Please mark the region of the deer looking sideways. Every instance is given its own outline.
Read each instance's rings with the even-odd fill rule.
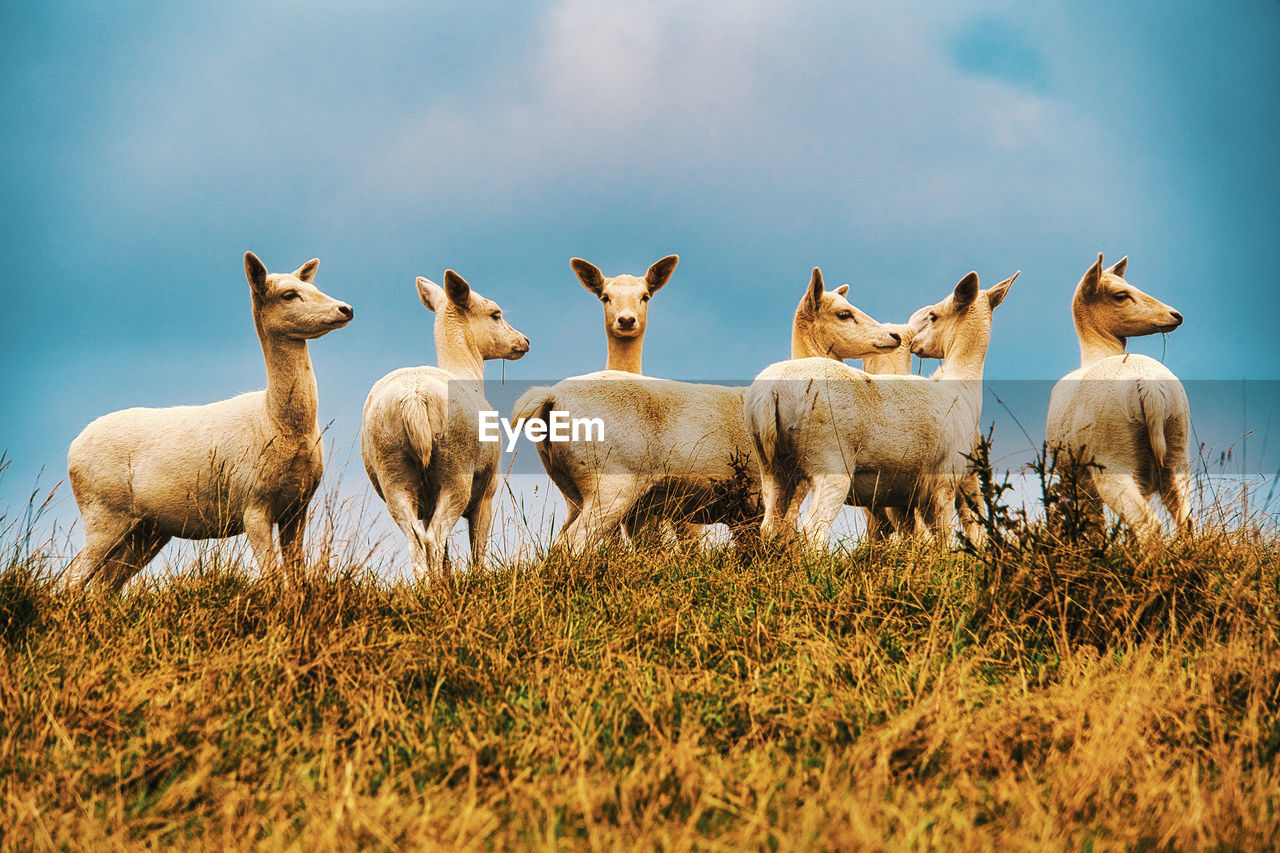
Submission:
[[[279,528],[280,555],[288,571],[301,570],[306,510],[323,472],[323,453],[317,421],[318,390],[306,342],[346,325],[353,318],[353,308],[324,294],[312,284],[319,262],[313,259],[293,273],[271,274],[251,251],[243,259],[250,288],[254,321],[266,364],[267,388],[208,405],[126,409],[103,416],[90,423],[70,445],[68,463],[71,485],[85,524],[85,545],[68,567],[63,582],[85,586],[94,583],[116,592],[173,538],[206,539],[246,534],[261,572],[276,572],[280,566],[272,529]]]
[[[410,542],[413,569],[419,576],[434,577],[443,572],[447,537],[461,517],[467,517],[472,562],[483,561],[491,523],[500,457],[500,444],[479,441],[479,412],[492,410],[483,393],[484,360],[493,359],[518,360],[529,351],[529,339],[507,323],[498,304],[473,291],[465,280],[452,270],[444,271],[444,288],[419,276],[416,282],[419,299],[435,316],[434,327],[438,366],[404,367],[385,376],[372,387],[363,409],[362,454],[368,476],[392,517]]]
[[[1054,385],[1045,429],[1049,447],[1061,461],[1064,453],[1077,462],[1092,463],[1088,480],[1090,489],[1146,542],[1160,537],[1161,524],[1148,499],[1157,492],[1180,530],[1190,534],[1190,473],[1187,442],[1191,427],[1187,396],[1178,378],[1160,362],[1141,354],[1126,354],[1126,338],[1173,331],[1183,323],[1181,314],[1125,281],[1127,256],[1105,270],[1101,253],[1076,287],[1071,308],[1081,350],[1081,366]]]
[[[970,272],[949,296],[926,312],[910,346],[922,358],[942,358],[945,380],[935,381],[913,376],[872,375],[827,358],[802,358],[771,365],[760,374],[745,394],[744,419],[760,456],[764,513],[762,535],[775,536],[793,533],[803,490],[809,489],[810,506],[800,530],[812,547],[824,547],[832,520],[846,501],[865,507],[903,507],[909,515],[919,508],[932,532],[948,539],[952,537],[955,498],[968,472],[964,454],[971,452],[981,410],[982,378],[993,310],[1002,302],[1017,274],[987,290],[979,290],[977,274]]]

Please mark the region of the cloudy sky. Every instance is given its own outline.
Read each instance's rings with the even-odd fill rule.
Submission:
[[[319,287],[356,307],[352,325],[312,344],[325,420],[338,447],[354,448],[363,398],[375,380],[397,366],[435,362],[430,317],[417,303],[413,277],[457,269],[533,340],[530,356],[506,368],[507,379],[554,379],[604,365],[601,308],[570,274],[569,257],[587,257],[608,273],[637,272],[672,251],[682,256],[673,280],[652,302],[644,365],[651,375],[742,381],[787,354],[790,315],[815,264],[877,319],[901,321],[974,268],[987,283],[1024,271],[996,318],[988,377],[1052,380],[1078,365],[1068,307],[1072,288],[1097,253],[1130,257],[1128,279],[1182,311],[1188,322],[1170,338],[1135,341],[1131,349],[1160,357],[1183,379],[1277,379],[1275,246],[1280,230],[1277,106],[1280,94],[1280,3],[957,3],[883,4],[760,2],[655,2],[473,3],[6,3],[0,11],[0,98],[5,116],[0,201],[4,311],[0,313],[0,446],[13,464],[0,480],[0,508],[13,513],[35,486],[64,477],[66,446],[90,419],[125,406],[208,402],[265,384],[240,258],[250,248],[277,271],[320,257]],[[76,517],[68,494],[58,515]]]

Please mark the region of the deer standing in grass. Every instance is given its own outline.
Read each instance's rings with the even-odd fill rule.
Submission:
[[[1064,452],[1079,462],[1091,462],[1088,487],[1146,542],[1160,536],[1160,521],[1150,504],[1150,497],[1157,492],[1180,530],[1190,534],[1189,404],[1182,383],[1163,364],[1147,356],[1126,353],[1127,337],[1171,332],[1182,324],[1182,315],[1124,280],[1127,256],[1105,270],[1101,253],[1076,287],[1071,310],[1081,350],[1081,366],[1058,382],[1051,396],[1046,433],[1049,447],[1062,459]]]
[[[929,311],[927,306],[916,312],[905,324],[884,324],[885,328],[892,330],[900,336],[902,343],[894,350],[886,353],[866,356],[862,359],[864,372],[877,375],[911,375],[912,359],[911,342],[923,316]],[[924,528],[919,523],[918,513],[909,511],[902,507],[877,506],[862,508],[867,528],[867,538],[872,541],[886,539],[893,533],[903,537]]]
[[[280,550],[285,568],[294,572],[302,567],[306,510],[323,473],[323,451],[317,422],[318,390],[306,342],[346,325],[353,317],[353,308],[324,294],[312,284],[319,262],[313,259],[293,273],[271,274],[251,251],[244,258],[255,323],[267,368],[267,388],[208,405],[126,409],[103,416],[90,423],[70,445],[68,463],[71,485],[85,524],[85,545],[67,569],[65,582],[84,586],[96,581],[116,592],[173,538],[206,539],[246,534],[261,572],[275,572],[280,566],[272,531],[278,525]]]
[[[443,287],[420,277],[415,281],[421,303],[433,313],[438,366],[404,367],[385,376],[372,387],[363,409],[362,456],[371,482],[410,544],[414,571],[424,577],[438,577],[445,569],[445,548],[449,534],[463,515],[467,518],[472,561],[477,564],[484,559],[498,481],[500,444],[479,440],[479,412],[492,410],[484,395],[484,361],[490,359],[518,360],[529,351],[529,339],[507,323],[499,306],[471,289],[466,281],[452,270],[445,270]]]
[[[605,423],[604,442],[539,443],[540,459],[572,510],[554,545],[577,554],[597,544],[624,520],[638,511],[693,524],[726,523],[737,535],[755,536],[758,526],[758,472],[751,442],[742,422],[743,388],[688,383],[632,376],[612,370],[567,379],[552,388],[532,389],[517,402],[513,418],[545,416],[553,409],[566,410],[577,416],[599,417]],[[816,267],[793,321],[792,352],[850,358],[896,349],[901,339],[847,302],[848,286],[825,292],[821,272]]]
[[[800,530],[812,547],[824,548],[832,521],[842,505],[905,507],[909,513],[920,509],[930,530],[949,540],[952,536],[955,498],[968,472],[964,454],[971,452],[981,410],[982,376],[993,310],[1002,302],[1017,274],[988,290],[979,290],[977,273],[968,273],[949,296],[926,312],[911,342],[912,352],[922,357],[943,359],[943,381],[912,376],[872,375],[828,358],[800,358],[776,364],[764,369],[746,392],[743,414],[760,459],[764,510],[763,535],[776,536],[794,529],[800,499],[807,488],[811,503]]]
[[[863,372],[879,375],[911,375],[911,345],[915,334],[921,328],[932,306],[925,306],[915,312],[906,324],[884,324],[900,334],[903,342],[897,350],[882,355],[868,356],[863,359]],[[905,536],[928,532],[919,511],[910,511],[905,507],[882,506],[862,507],[867,525],[867,538],[874,541],[887,538],[891,534]],[[980,519],[974,515],[973,510],[981,496],[977,475],[971,472],[965,479],[956,501],[956,508],[970,541],[977,541],[981,535]],[[936,381],[944,377],[940,366],[929,378]]]
[[[644,337],[647,327],[647,313],[649,300],[669,282],[679,261],[678,255],[672,254],[652,264],[643,277],[627,274],[607,277],[593,264],[581,258],[571,258],[570,266],[583,287],[596,296],[603,306],[607,348],[605,371],[642,376],[642,357]],[[572,478],[556,476],[561,472],[548,468],[549,475],[566,500],[567,510],[566,527],[576,519],[581,506],[581,497]],[[647,513],[634,513],[620,524],[622,531],[630,536],[656,529],[663,519]],[[695,526],[681,522],[673,522],[678,539],[688,542],[698,538]],[[549,386],[534,386],[521,397],[522,402],[552,391]],[[516,403],[516,412],[521,410],[521,401]]]

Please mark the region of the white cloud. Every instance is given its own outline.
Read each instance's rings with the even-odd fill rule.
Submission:
[[[417,78],[414,86],[391,85],[397,61],[380,58],[365,76],[328,71],[325,57],[347,23],[341,15],[313,20],[313,42],[278,42],[277,33],[237,27],[219,18],[201,38],[157,38],[146,81],[118,94],[85,182],[113,184],[123,199],[163,200],[179,208],[213,197],[232,180],[271,192],[291,192],[313,180],[350,205],[405,209],[453,203],[477,219],[517,212],[527,198],[625,195],[656,183],[693,205],[734,211],[761,204],[784,216],[819,202],[833,218],[883,237],[896,221],[929,226],[951,223],[974,199],[995,210],[1017,208],[1029,193],[1046,197],[1039,213],[1062,219],[1087,204],[1086,187],[1119,179],[1113,130],[1093,123],[1064,100],[962,72],[953,65],[947,40],[967,14],[943,4],[908,17],[884,8],[801,5],[763,0],[730,5],[644,0],[622,4],[585,0],[562,0],[498,50],[464,54],[468,84],[453,86],[453,73]],[[422,64],[424,56],[406,56],[402,62]]]
[[[499,206],[530,189],[565,185],[582,189],[642,187],[656,176],[688,179],[690,196],[720,196],[731,207],[748,182],[783,206],[801,205],[815,191],[829,204],[845,194],[848,206],[839,212],[874,229],[894,217],[922,223],[967,215],[956,208],[971,198],[999,206],[1054,184],[1060,209],[1077,210],[1088,177],[1108,174],[1109,133],[1048,96],[958,71],[949,57],[944,36],[956,18],[941,7],[931,20],[839,8],[819,15],[787,3],[748,3],[729,12],[717,3],[691,6],[658,0],[621,4],[564,0],[532,34],[534,43],[515,67],[494,67],[490,84],[467,100],[445,97],[385,123],[386,141],[366,153],[361,180],[371,182],[373,192],[412,198],[466,197],[474,204]]]

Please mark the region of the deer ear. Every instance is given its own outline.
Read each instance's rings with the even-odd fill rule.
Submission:
[[[847,295],[850,289],[850,285],[844,284],[835,289],[835,293],[843,297]]]
[[[245,252],[244,262],[246,277],[255,296],[262,297],[266,294],[267,268],[253,252]]]
[[[585,260],[575,257],[570,260],[571,267],[584,287],[596,295],[601,297],[605,284],[605,280],[601,272],[596,266]]]
[[[447,297],[443,288],[424,277],[416,277],[416,283],[417,293],[422,304],[430,311],[437,312],[444,306]]]
[[[968,305],[975,300],[979,291],[979,279],[977,273],[972,271],[960,280],[953,292],[954,301],[957,307]]]
[[[311,283],[315,276],[319,263],[318,259],[312,259],[300,267],[293,275],[300,280],[304,282]]]
[[[670,279],[679,261],[678,255],[672,254],[654,263],[648,270],[645,278],[650,296],[663,287]]]
[[[450,302],[457,307],[466,310],[470,305],[471,289],[468,283],[454,271],[449,269],[444,272],[444,289]]]
[[[811,309],[816,311],[820,308],[824,287],[823,277],[820,268],[814,267],[811,274],[811,278],[806,296],[806,302]]]
[[[990,308],[994,309],[1003,301],[1011,285],[1020,275],[1020,269],[1014,275],[992,287],[987,292],[987,296]]]
[[[1111,267],[1106,270],[1106,273],[1123,278],[1125,270],[1127,266],[1127,256],[1125,256]]]
[[[1098,293],[1101,287],[1101,279],[1103,268],[1103,255],[1099,253],[1097,260],[1089,269],[1085,274],[1078,287],[1079,292],[1085,297],[1091,297]]]

